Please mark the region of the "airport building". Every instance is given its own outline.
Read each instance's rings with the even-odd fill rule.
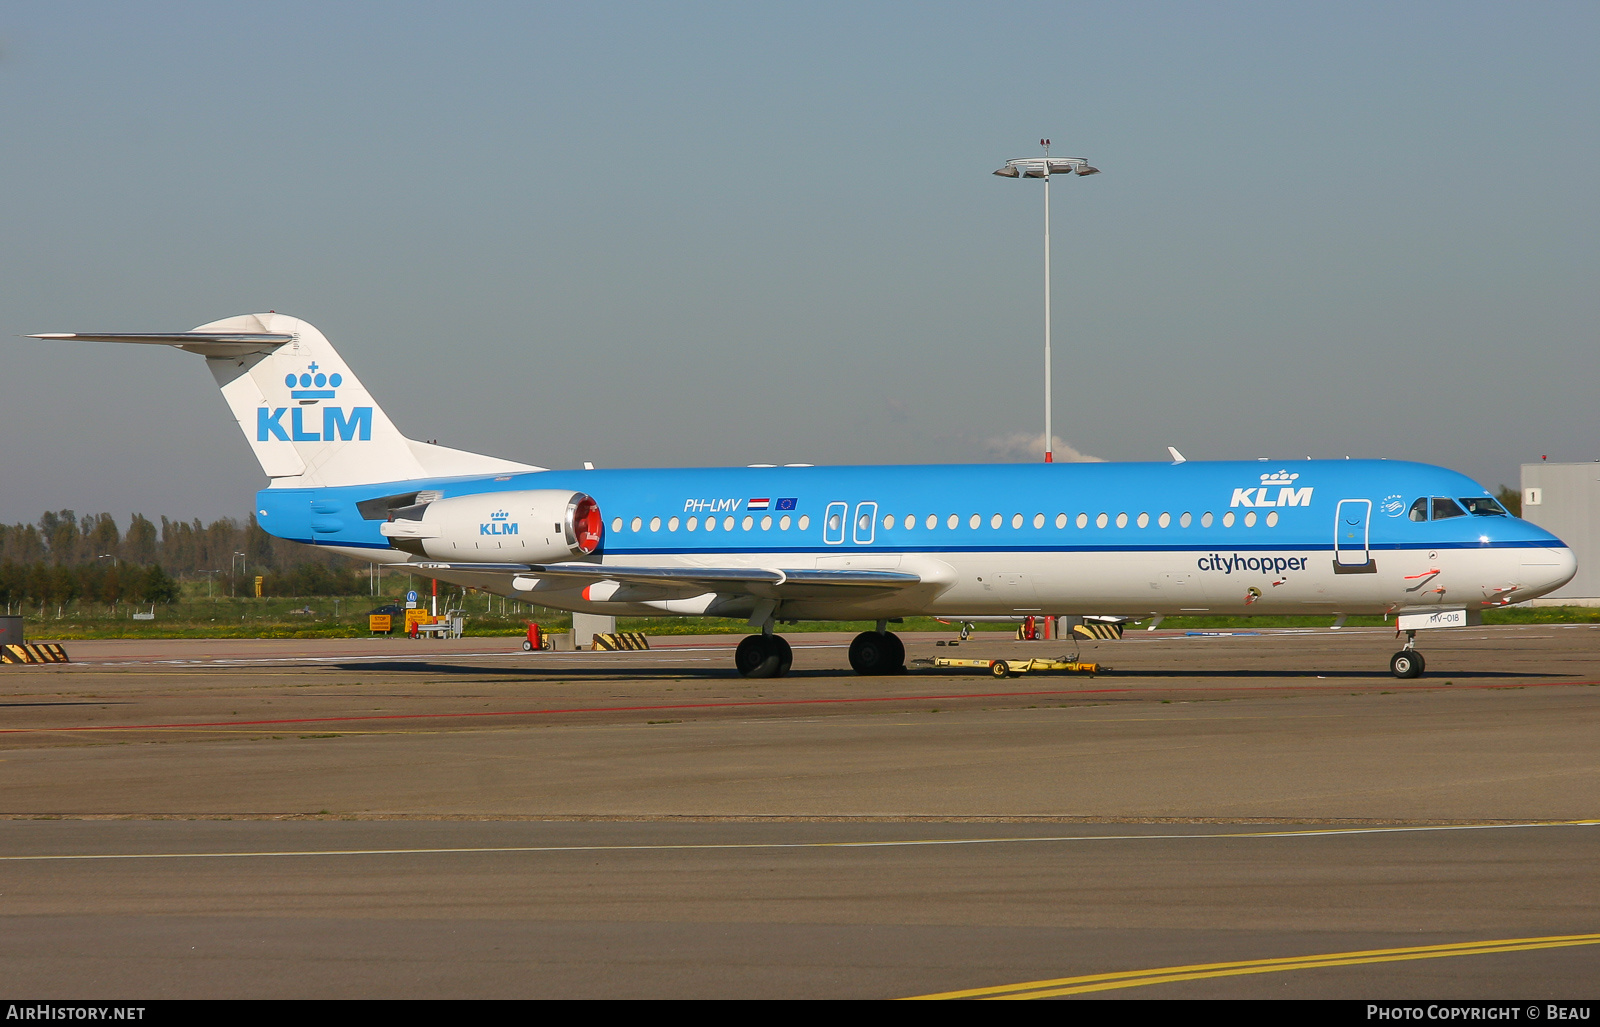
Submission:
[[[1577,559],[1577,574],[1566,586],[1531,602],[1535,606],[1600,606],[1600,461],[1577,463],[1527,462],[1521,466],[1522,515],[1525,519],[1555,534],[1569,545]]]

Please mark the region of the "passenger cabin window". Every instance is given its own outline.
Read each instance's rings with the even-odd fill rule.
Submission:
[[[1414,502],[1409,511],[1408,515],[1410,520],[1418,522],[1426,521],[1428,517],[1428,512],[1429,500],[1425,497]]]
[[[1464,510],[1451,498],[1435,497],[1431,499],[1432,509],[1432,519],[1437,520],[1466,515]]]
[[[1461,498],[1460,502],[1471,514],[1479,516],[1510,516],[1507,512],[1496,500],[1487,497]]]

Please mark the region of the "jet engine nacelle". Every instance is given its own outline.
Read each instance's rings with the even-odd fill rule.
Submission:
[[[396,549],[436,559],[456,561],[511,562],[535,564],[560,561],[593,553],[602,541],[603,521],[597,501],[584,493],[561,490],[532,490],[490,493],[441,499],[395,511],[395,518],[380,525],[380,531]]]

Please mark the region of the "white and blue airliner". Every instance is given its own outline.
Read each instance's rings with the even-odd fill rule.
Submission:
[[[46,334],[34,338],[170,345],[203,356],[271,484],[257,494],[256,517],[272,535],[553,608],[627,616],[708,615],[745,618],[760,629],[736,649],[738,672],[753,678],[786,674],[793,650],[774,628],[785,621],[875,620],[850,646],[850,664],[863,675],[903,669],[905,646],[887,627],[906,616],[968,617],[1085,614],[1139,618],[1175,615],[1395,615],[1408,640],[1390,662],[1394,675],[1414,678],[1425,666],[1413,638],[1420,626],[1473,624],[1483,610],[1529,600],[1566,584],[1577,570],[1573,552],[1551,533],[1508,514],[1484,487],[1453,471],[1416,463],[1379,460],[992,465],[553,470],[419,442],[401,434],[320,332],[298,318],[270,313],[238,316],[170,334]]]

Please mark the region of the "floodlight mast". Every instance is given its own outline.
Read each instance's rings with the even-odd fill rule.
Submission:
[[[1005,166],[992,173],[998,176],[1012,178],[1040,178],[1044,180],[1044,357],[1045,405],[1044,460],[1048,463],[1053,462],[1051,309],[1051,293],[1049,207],[1049,182],[1052,174],[1068,173],[1085,176],[1099,173],[1099,169],[1090,166],[1085,159],[1074,157],[1049,157],[1050,139],[1041,139],[1040,144],[1044,151],[1043,157],[1011,159],[1007,161]]]

